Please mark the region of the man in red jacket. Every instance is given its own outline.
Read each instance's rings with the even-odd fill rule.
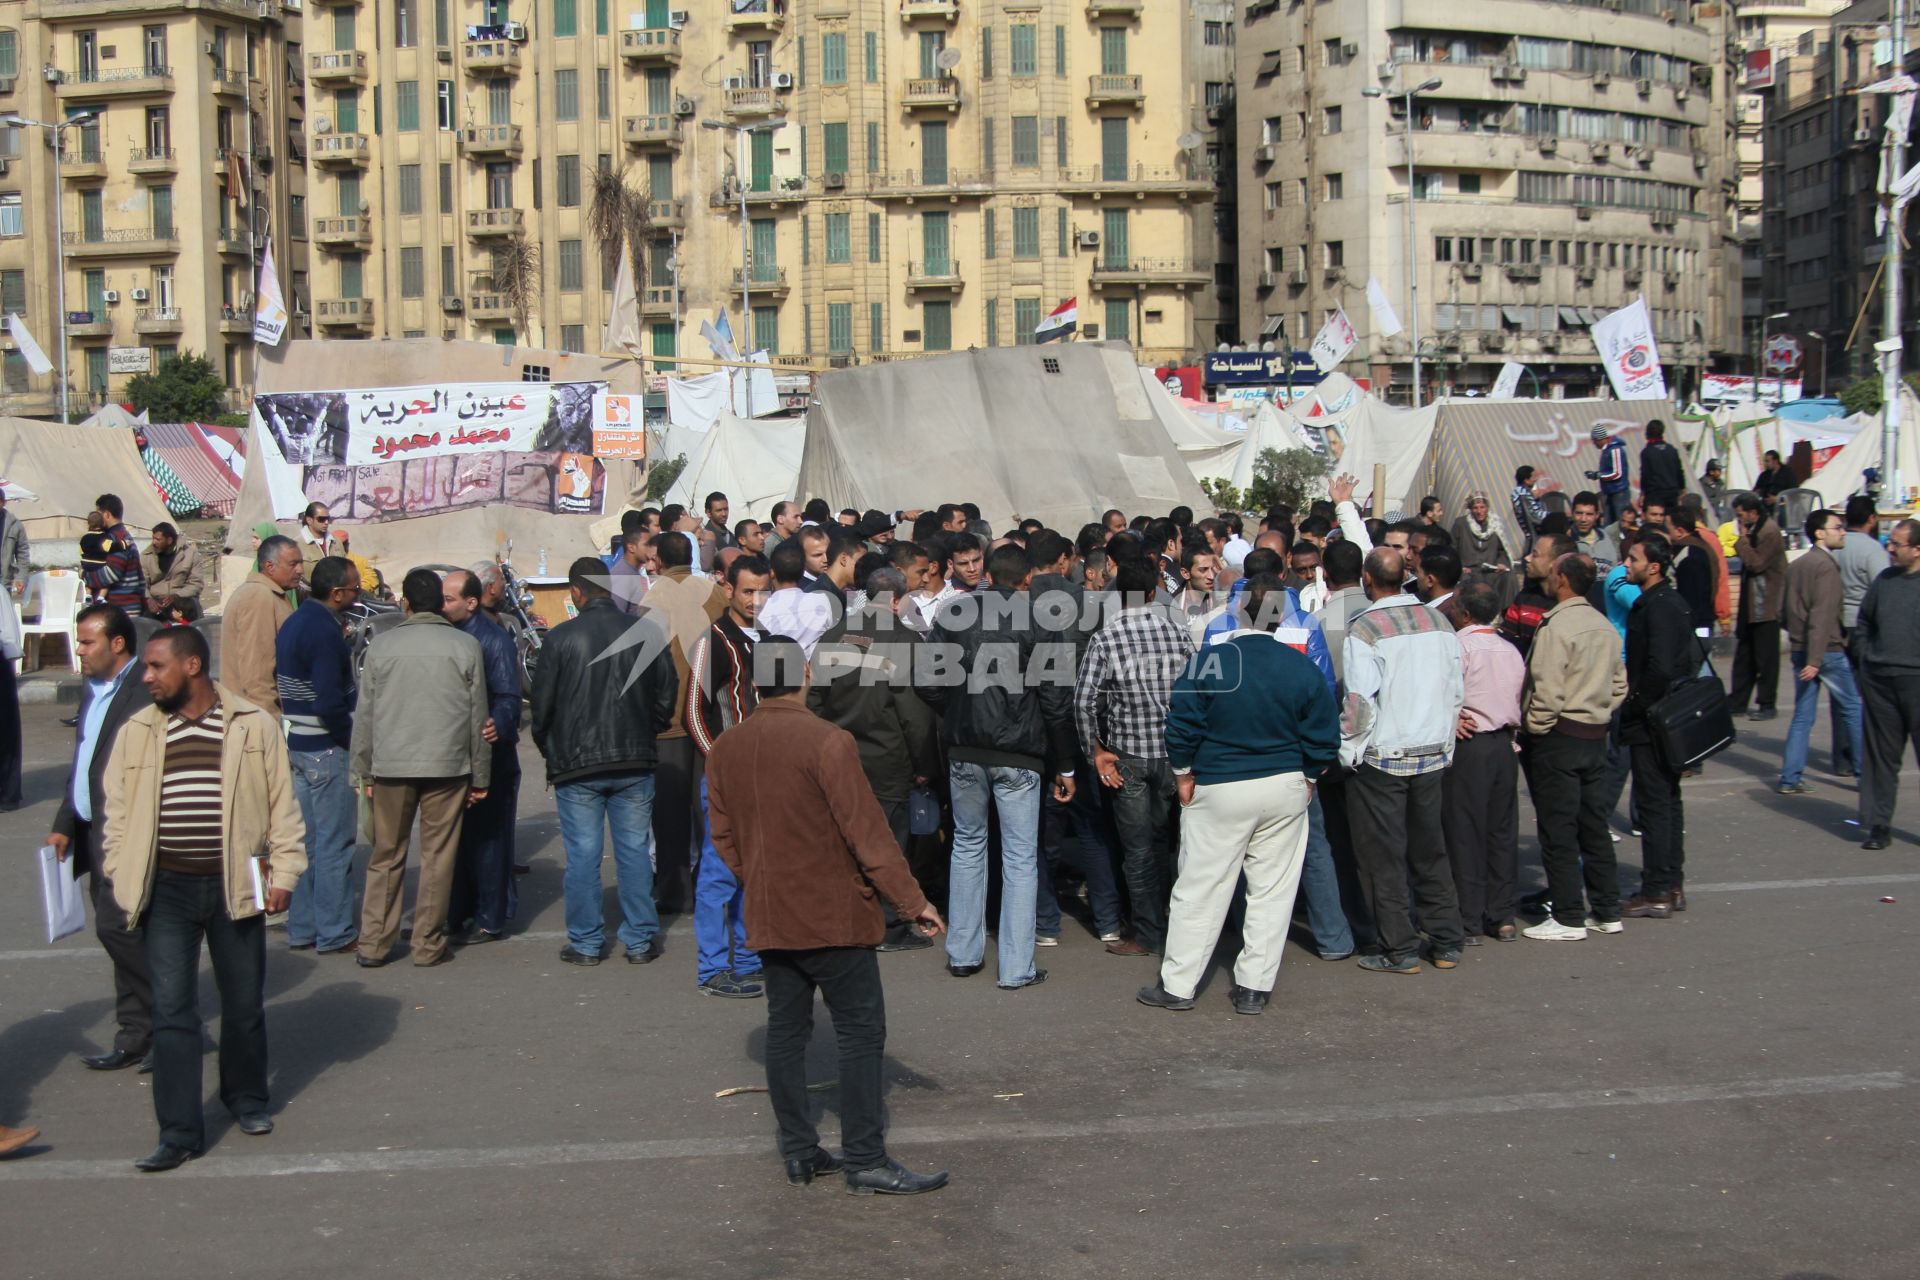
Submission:
[[[880,896],[931,938],[944,930],[944,922],[911,875],[862,769],[854,737],[806,709],[810,677],[800,645],[787,636],[762,637],[751,654],[759,705],[713,742],[706,768],[711,843],[744,887],[748,942],[763,962],[768,1010],[766,1073],[789,1183],[806,1186],[816,1175],[844,1170],[850,1194],[918,1194],[945,1186],[947,1173],[920,1175],[907,1170],[885,1153],[882,1078],[885,1036],[884,1002],[876,951],[885,931]],[[825,997],[840,1047],[839,1090],[843,1156],[822,1150],[808,1108],[805,1063],[816,988]]]

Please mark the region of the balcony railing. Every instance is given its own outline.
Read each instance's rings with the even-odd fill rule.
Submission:
[[[515,124],[502,125],[470,126],[461,131],[462,149],[471,155],[498,155],[517,159],[523,152],[522,126]]]
[[[729,30],[754,30],[777,31],[784,27],[786,19],[786,0],[747,0],[744,5],[736,2],[727,16],[727,26]]]
[[[687,211],[687,201],[679,199],[649,201],[648,206],[648,221],[652,226],[662,229],[684,229],[686,225]]]
[[[510,236],[524,229],[525,215],[522,209],[489,209],[469,210],[467,214],[467,231],[470,236],[481,237]]]
[[[752,291],[773,294],[786,294],[789,290],[786,269],[779,267],[766,267],[757,264],[747,273],[738,268],[734,269],[732,289],[737,292],[744,287]]]
[[[1144,9],[1144,0],[1087,0],[1086,11],[1089,18],[1116,17],[1138,18]]]
[[[648,286],[644,291],[640,304],[643,315],[660,316],[670,316],[674,313],[675,291],[671,286]]]
[[[924,290],[958,290],[964,286],[964,278],[959,262],[952,258],[923,262],[908,262],[906,287],[911,291]]]
[[[69,256],[133,256],[179,252],[175,228],[168,226],[84,230],[64,232],[63,243]]]
[[[936,19],[952,23],[958,19],[960,6],[958,0],[900,0],[901,20],[910,22],[916,19]]]
[[[367,56],[363,51],[341,51],[310,52],[307,61],[307,75],[310,80],[325,81],[350,80],[364,82],[368,76]]]
[[[669,28],[628,29],[621,32],[620,50],[623,57],[636,61],[662,61],[677,64],[681,58],[681,30]]]
[[[374,301],[367,298],[324,298],[316,301],[314,317],[317,325],[329,327],[352,327],[369,328],[373,325]]]
[[[56,95],[65,98],[87,98],[121,94],[140,94],[170,92],[173,87],[173,71],[169,65],[154,64],[128,67],[98,69],[63,78],[56,86]]]
[[[771,86],[724,89],[724,110],[729,116],[754,116],[785,115],[786,109],[785,104]]]
[[[683,145],[683,126],[680,120],[670,115],[625,116],[623,123],[624,139],[629,146],[637,148],[664,147],[677,150]]]
[[[958,108],[960,101],[959,81],[955,77],[941,76],[932,78],[914,78],[906,81],[903,96],[904,105],[909,109],[922,108],[942,108],[953,110]]]
[[[469,293],[466,306],[469,317],[478,320],[512,319],[515,309],[506,294],[496,291],[480,290]]]
[[[183,328],[182,312],[176,307],[142,307],[135,311],[135,333],[167,333],[180,332]]]
[[[1096,107],[1107,104],[1131,104],[1143,101],[1143,77],[1136,74],[1095,74],[1089,77],[1088,105]]]
[[[470,40],[463,43],[464,63],[469,73],[476,74],[504,71],[513,72],[519,70],[521,58],[519,42],[502,39],[490,40]]]
[[[313,220],[312,240],[322,245],[356,247],[370,243],[371,235],[370,218],[355,216],[321,217]]]
[[[355,133],[315,134],[311,140],[311,156],[313,163],[324,166],[331,165],[366,165],[369,161],[370,141],[367,135]]]
[[[128,172],[139,173],[173,172],[177,166],[175,151],[169,147],[143,149],[131,151],[128,156]]]
[[[1107,284],[1170,284],[1184,286],[1199,286],[1211,280],[1210,273],[1185,260],[1168,258],[1128,258],[1105,257],[1096,261],[1092,270],[1091,285],[1096,290]]]

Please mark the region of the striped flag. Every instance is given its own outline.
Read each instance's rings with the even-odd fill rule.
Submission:
[[[1069,299],[1054,310],[1035,329],[1035,341],[1042,344],[1073,335],[1077,329],[1077,297]]]

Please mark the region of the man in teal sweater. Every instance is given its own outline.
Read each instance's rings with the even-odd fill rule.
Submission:
[[[1313,662],[1274,633],[1287,609],[1287,591],[1278,576],[1264,573],[1250,580],[1241,601],[1241,630],[1198,653],[1172,687],[1165,739],[1182,807],[1182,854],[1159,981],[1139,992],[1140,1003],[1173,1010],[1191,1009],[1243,872],[1248,882],[1242,944],[1229,994],[1237,1013],[1263,1013],[1276,976],[1300,878],[1308,832],[1308,809],[1319,775],[1338,760],[1339,713],[1325,679]]]

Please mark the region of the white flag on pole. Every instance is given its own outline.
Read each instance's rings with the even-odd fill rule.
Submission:
[[[259,278],[255,303],[254,338],[256,342],[275,347],[283,340],[290,318],[275,266],[269,237],[265,244],[259,270]]]
[[[24,320],[18,314],[10,313],[6,315],[6,327],[31,371],[38,376],[52,372],[52,363],[28,329]]]
[[[1667,399],[1668,395],[1656,342],[1644,298],[1638,298],[1631,304],[1608,314],[1591,326],[1592,336],[1617,398],[1623,400]]]
[[[1310,349],[1317,369],[1323,373],[1336,367],[1357,342],[1356,334],[1343,308],[1338,308],[1314,338]]]
[[[741,359],[736,343],[727,311],[723,308],[716,313],[714,320],[703,322],[700,331],[703,338],[707,341],[715,359],[732,362]]]
[[[1520,379],[1524,366],[1518,362],[1508,361],[1503,364],[1490,393],[1491,399],[1513,399],[1517,394]]]
[[[640,326],[637,296],[630,255],[623,246],[619,253],[619,261],[608,320],[603,335],[602,354],[640,355]]]
[[[1402,331],[1403,327],[1385,291],[1376,278],[1369,277],[1366,288],[1366,296],[1373,318],[1376,332],[1382,337],[1392,337]]]

